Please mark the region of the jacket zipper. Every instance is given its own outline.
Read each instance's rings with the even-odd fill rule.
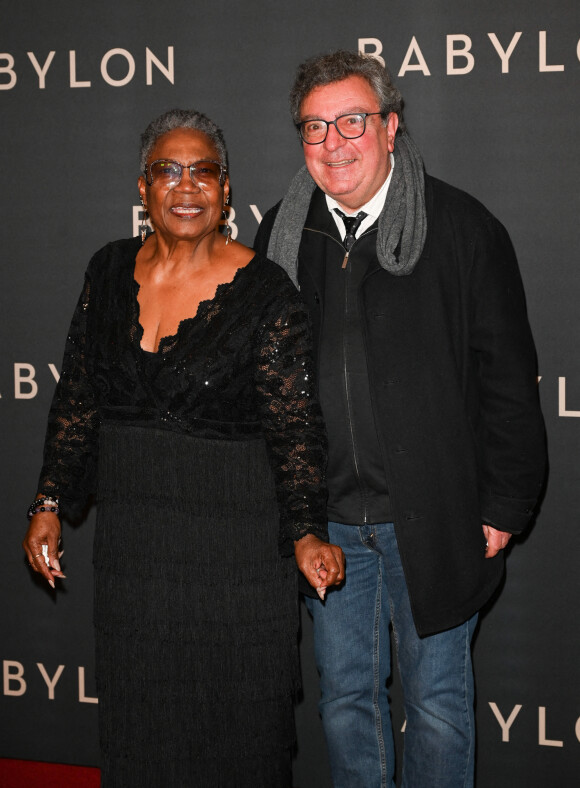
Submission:
[[[346,339],[346,330],[343,334],[343,373],[347,415],[349,432],[351,441],[351,450],[355,477],[361,497],[362,511],[362,520],[363,524],[367,524],[368,520],[368,502],[365,490],[365,486],[360,471],[360,467],[357,453],[352,412],[351,396],[348,375],[348,367]],[[345,288],[344,315],[346,321],[348,315],[349,299],[348,279]],[[350,278],[350,270],[347,266],[351,250],[347,250],[342,265],[342,269],[345,269],[345,276]],[[356,244],[356,239],[351,248]]]
[[[364,485],[360,473],[360,469],[355,445],[353,421],[351,414],[351,399],[348,381],[347,370],[347,360],[346,339],[343,334],[343,371],[344,385],[348,423],[348,428],[351,440],[351,452],[353,460],[355,478],[363,500],[362,513],[363,524],[368,523],[368,511],[367,502],[364,493]],[[352,245],[351,250],[347,250],[344,257],[341,268],[346,270],[346,276],[349,275],[347,266],[349,258],[350,252],[358,240],[370,231],[365,231]],[[304,227],[310,231],[324,235],[336,243],[340,243],[334,238],[324,231]],[[348,288],[345,288],[344,314],[347,315],[348,301]],[[361,328],[364,337],[364,331],[361,324]]]

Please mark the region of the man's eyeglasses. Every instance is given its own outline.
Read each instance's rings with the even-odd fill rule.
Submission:
[[[216,186],[223,186],[226,179],[227,171],[225,167],[217,161],[209,160],[196,161],[188,165],[184,165],[176,161],[163,159],[154,161],[148,165],[144,174],[148,185],[155,184],[163,188],[170,189],[176,187],[181,181],[184,169],[188,170],[193,183],[202,189],[209,189]]]
[[[300,136],[303,142],[307,144],[319,144],[325,141],[328,131],[330,125],[334,125],[339,134],[344,138],[349,139],[354,139],[364,135],[366,128],[366,117],[373,115],[379,115],[384,116],[384,112],[364,112],[347,114],[338,117],[334,120],[313,119],[302,121],[296,125]]]

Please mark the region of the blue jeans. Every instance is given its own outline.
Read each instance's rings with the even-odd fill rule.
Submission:
[[[403,691],[406,720],[402,781],[404,788],[469,788],[473,786],[475,738],[473,675],[471,661],[471,642],[478,615],[458,627],[429,637],[419,638],[413,622],[410,603],[392,523],[363,526],[329,523],[330,541],[341,546],[346,556],[346,581],[340,589],[329,591],[324,605],[317,600],[306,600],[314,621],[315,656],[320,675],[321,691],[320,711],[328,747],[334,788],[390,788],[394,786],[394,746],[386,683],[391,671],[389,622],[393,627]]]

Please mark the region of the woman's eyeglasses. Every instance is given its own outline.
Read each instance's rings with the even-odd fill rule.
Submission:
[[[163,159],[154,161],[148,165],[144,174],[148,185],[155,184],[163,188],[170,189],[176,187],[181,181],[184,169],[189,171],[189,175],[194,184],[203,189],[208,189],[217,186],[223,186],[226,179],[227,171],[225,167],[217,161],[207,160],[196,161],[188,165],[184,165],[176,161]]]

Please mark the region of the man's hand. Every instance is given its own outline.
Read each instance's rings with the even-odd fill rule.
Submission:
[[[512,535],[511,533],[498,530],[491,526],[483,524],[482,526],[485,538],[487,542],[487,547],[485,553],[485,558],[492,558],[498,554],[498,552],[506,547]]]

